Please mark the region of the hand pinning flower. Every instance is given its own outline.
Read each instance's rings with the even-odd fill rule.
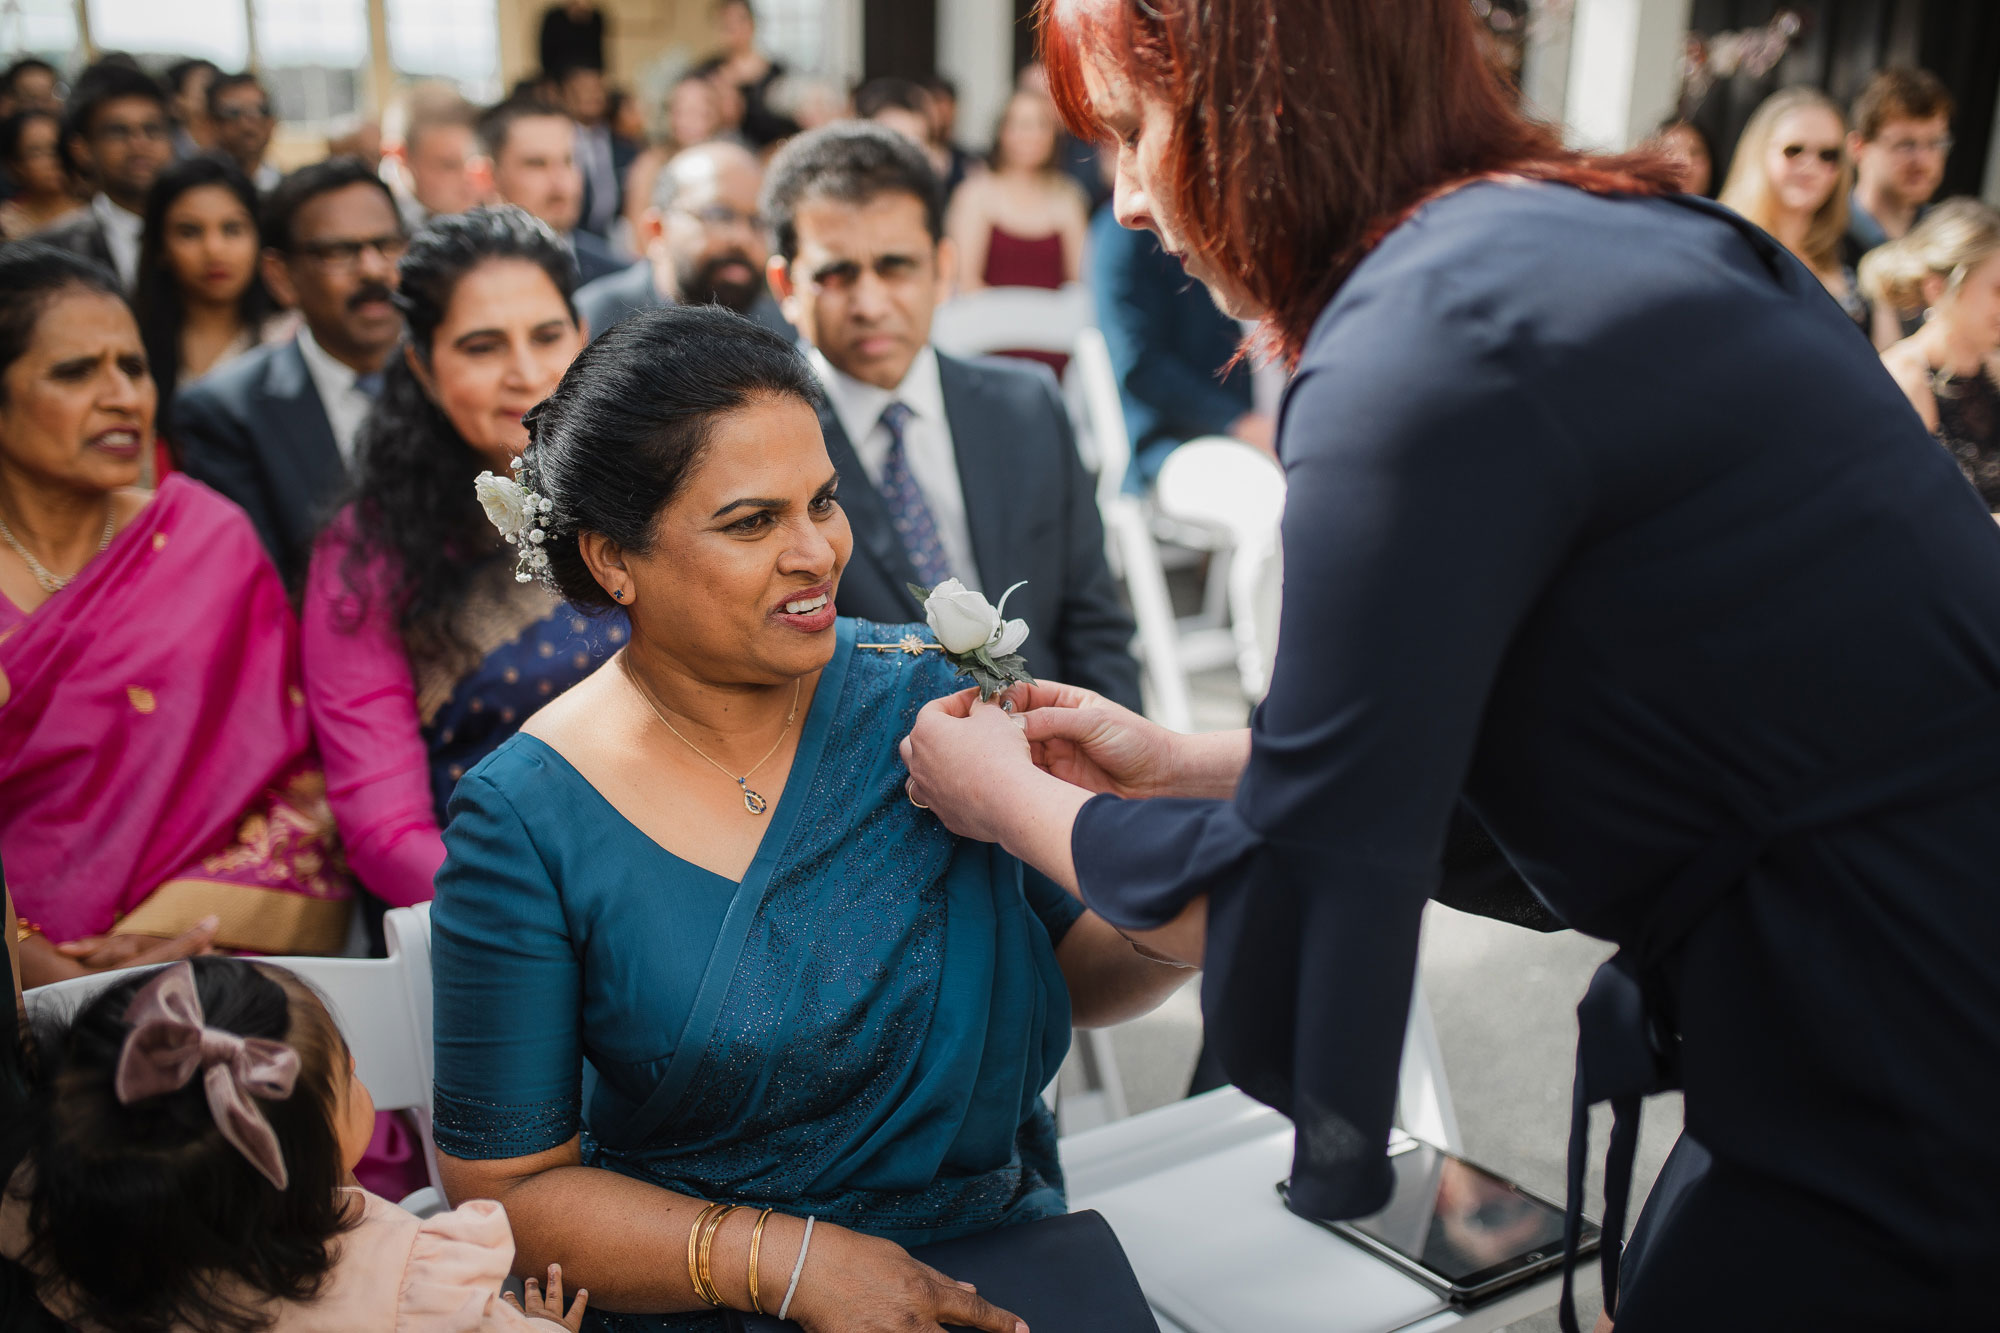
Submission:
[[[960,674],[970,676],[979,687],[982,700],[989,702],[1011,684],[1034,681],[1018,651],[1030,632],[1025,620],[1004,618],[1005,601],[1023,584],[1017,583],[1003,594],[998,607],[991,605],[978,593],[968,589],[954,577],[927,590],[913,584],[908,588],[924,608],[926,619],[946,658]]]

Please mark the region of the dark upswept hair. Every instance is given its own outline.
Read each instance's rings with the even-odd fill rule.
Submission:
[[[62,248],[32,239],[0,244],[0,404],[5,402],[5,374],[29,349],[46,307],[59,295],[72,288],[102,294],[130,305],[116,276],[102,265]]]
[[[166,213],[180,197],[195,189],[214,185],[227,191],[246,209],[255,242],[250,281],[238,301],[238,319],[254,336],[274,308],[256,259],[262,248],[258,198],[254,186],[235,164],[217,156],[197,155],[164,170],[147,196],[134,300],[141,336],[159,393],[159,418],[166,419],[179,374],[180,336],[186,313],[182,293],[165,259]]]
[[[298,213],[313,199],[356,185],[366,185],[381,192],[401,226],[401,213],[388,186],[377,173],[357,157],[334,157],[305,166],[284,177],[264,199],[260,217],[260,227],[265,245],[288,255],[295,253],[295,226]]]
[[[923,203],[927,230],[935,242],[943,236],[944,204],[942,183],[924,150],[893,131],[872,123],[843,120],[794,137],[770,160],[759,206],[772,232],[773,251],[789,262],[797,253],[796,213],[807,199],[822,198],[859,206],[888,193],[906,193]]]
[[[217,955],[189,959],[206,1025],[241,1035],[282,1041],[300,1055],[294,1092],[286,1099],[256,1099],[277,1138],[290,1180],[279,1191],[218,1131],[199,1076],[175,1091],[124,1105],[114,1093],[115,1068],[130,1028],[124,1018],[134,997],[161,969],[135,970],[88,1000],[72,1020],[39,1026],[34,1039],[41,1063],[25,1120],[29,1245],[23,1264],[77,1306],[81,1323],[135,1333],[167,1333],[183,1325],[219,1333],[252,1333],[269,1325],[271,1299],[311,1300],[335,1260],[334,1239],[352,1225],[338,1192],[345,1173],[337,1130],[338,1091],[349,1061],[346,1044],[317,994],[301,979],[273,965]]]
[[[638,555],[651,550],[658,513],[673,500],[703,458],[718,419],[765,397],[790,397],[816,410],[822,398],[817,379],[794,343],[721,306],[672,306],[632,315],[598,338],[582,353],[550,396],[527,415],[531,441],[526,457],[528,483],[554,506],[540,521],[548,536],[549,574],[561,595],[575,606],[606,610],[617,605],[593,577],[581,554],[579,537],[585,531],[599,533]]]
[[[392,598],[405,648],[414,661],[448,660],[469,649],[453,625],[479,570],[506,549],[475,498],[475,477],[488,467],[424,389],[408,363],[405,348],[429,366],[436,332],[463,277],[485,264],[503,260],[527,261],[547,273],[575,324],[576,267],[569,249],[547,226],[516,206],[499,205],[438,217],[416,232],[398,265],[399,285],[394,299],[406,319],[404,339],[385,366],[383,389],[356,436],[355,535],[342,566],[344,582],[363,608],[379,592]],[[394,572],[392,586],[381,590],[369,570],[377,555],[386,556]]]
[[[1261,340],[1294,365],[1314,322],[1355,267],[1387,233],[1428,200],[1457,185],[1496,175],[1563,183],[1596,193],[1668,194],[1677,190],[1677,173],[1665,157],[1648,150],[1608,158],[1568,149],[1556,128],[1526,117],[1511,89],[1483,54],[1477,19],[1466,0],[1039,0],[1036,23],[1052,94],[1070,130],[1097,143],[1111,138],[1084,82],[1084,64],[1102,56],[1174,108],[1163,206],[1177,221],[1190,251],[1243,288],[1267,314]]]

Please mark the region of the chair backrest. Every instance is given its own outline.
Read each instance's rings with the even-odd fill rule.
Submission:
[[[1267,691],[1277,649],[1283,574],[1281,534],[1287,487],[1284,471],[1270,455],[1232,438],[1213,436],[1187,441],[1166,458],[1158,477],[1154,500],[1160,513],[1174,521],[1216,531],[1230,553],[1226,571],[1229,604],[1240,677],[1246,697],[1254,703]]]
[[[1106,510],[1123,495],[1123,481],[1131,460],[1131,445],[1115,371],[1105,339],[1100,329],[1091,327],[1079,331],[1072,346],[1068,380],[1074,387],[1073,398],[1092,450],[1100,510]]]
[[[325,998],[356,1059],[356,1073],[381,1110],[412,1109],[427,1112],[431,1104],[430,973],[427,905],[388,912],[385,922],[390,957],[379,959],[284,956],[257,960],[285,968],[311,983]],[[38,987],[23,996],[30,1014],[39,1016],[53,1012],[74,1013],[95,994],[123,977],[121,972],[111,972]]]
[[[1080,331],[1091,325],[1094,311],[1088,290],[1080,284],[1072,283],[1058,289],[1026,287],[990,287],[967,293],[938,306],[933,317],[931,341],[939,350],[961,357],[983,356],[1004,351],[1033,351],[1057,354],[1069,353]]]

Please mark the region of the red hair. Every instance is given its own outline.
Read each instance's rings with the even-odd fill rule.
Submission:
[[[1174,142],[1169,150],[1164,205],[1190,251],[1243,287],[1267,313],[1261,339],[1289,365],[1295,365],[1313,323],[1344,280],[1379,240],[1431,197],[1477,178],[1502,175],[1567,184],[1595,193],[1665,194],[1679,188],[1673,165],[1653,151],[1603,157],[1566,149],[1554,127],[1530,120],[1483,55],[1468,0],[1039,0],[1037,22],[1052,97],[1073,133],[1096,142],[1109,135],[1088,94],[1083,67],[1093,58],[1115,63],[1136,86],[1174,106]]]

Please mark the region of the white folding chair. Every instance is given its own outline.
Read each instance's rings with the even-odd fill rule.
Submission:
[[[1231,437],[1211,436],[1189,441],[1175,449],[1163,463],[1154,492],[1159,514],[1211,534],[1206,544],[1221,566],[1210,579],[1223,587],[1239,679],[1246,699],[1254,704],[1266,694],[1275,657],[1282,585],[1281,525],[1287,487],[1282,469],[1271,456]]]
[[[1098,499],[1111,567],[1123,580],[1136,620],[1139,655],[1144,673],[1150,716],[1164,726],[1183,733],[1194,730],[1180,632],[1145,502],[1122,488],[1132,454],[1116,378],[1102,332],[1089,327],[1076,336],[1068,379],[1072,414],[1077,418],[1080,445],[1089,449],[1085,462],[1096,470]]]
[[[959,357],[977,357],[1008,351],[1031,351],[1069,355],[1079,333],[1093,323],[1093,307],[1088,289],[1075,282],[1058,289],[1026,287],[990,287],[960,295],[939,306],[932,317],[931,342],[940,350]]]
[[[432,1007],[430,983],[429,904],[386,913],[387,959],[274,956],[257,960],[288,969],[314,986],[325,998],[356,1060],[355,1074],[369,1090],[379,1110],[408,1110],[418,1124],[430,1184],[402,1201],[404,1207],[419,1214],[437,1210],[443,1200],[432,1133]],[[122,972],[111,972],[35,988],[24,995],[29,1014],[74,1013],[95,994],[122,977]]]

